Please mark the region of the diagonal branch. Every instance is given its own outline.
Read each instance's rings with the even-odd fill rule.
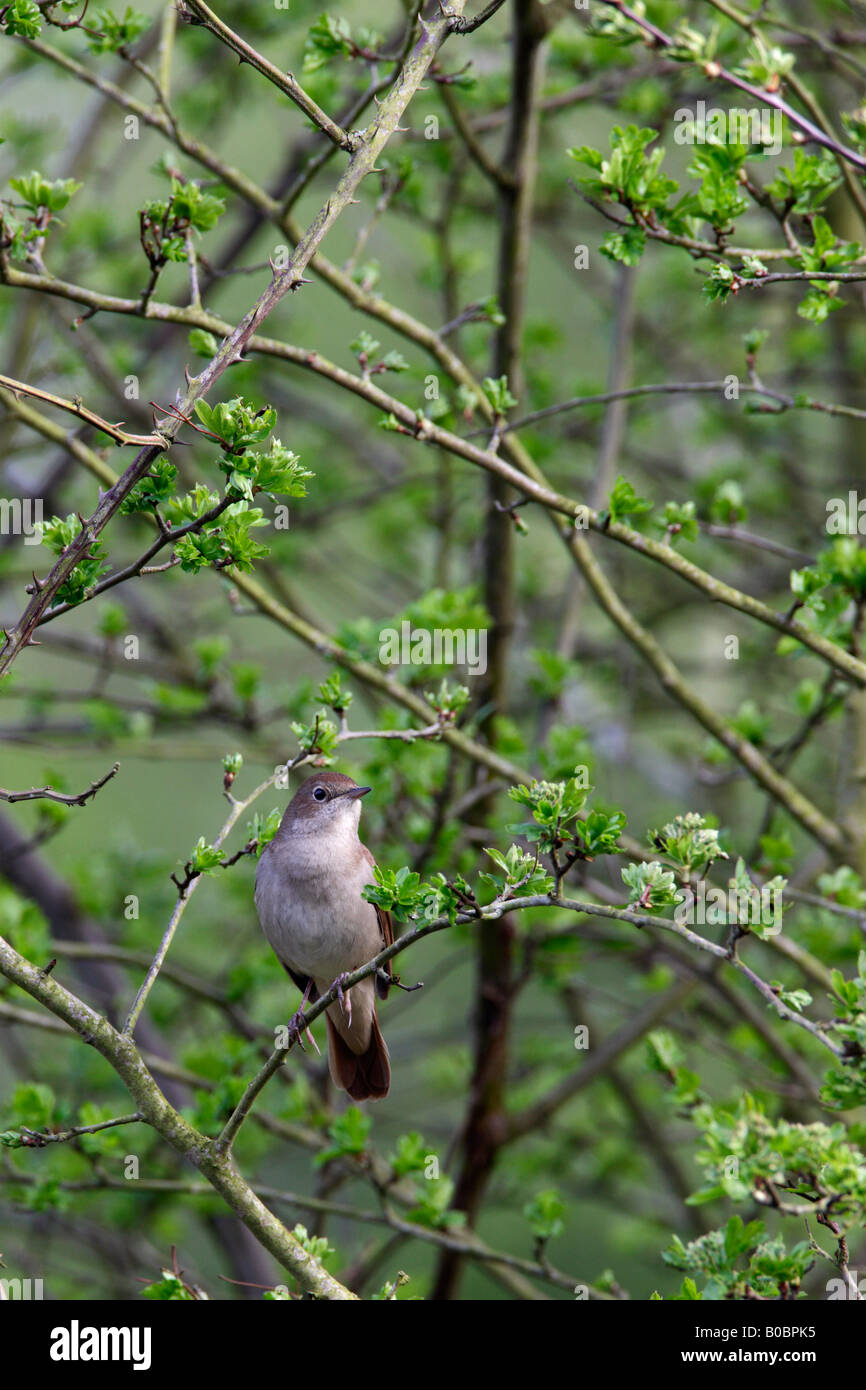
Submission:
[[[188,1123],[163,1095],[133,1041],[120,1033],[100,1014],[14,950],[10,944],[0,936],[0,972],[61,1020],[107,1060],[128,1090],[141,1117],[200,1172],[269,1253],[300,1282],[303,1288],[316,1297],[331,1301],[355,1300],[356,1296],[330,1274],[312,1257],[252,1190],[226,1156],[218,1155],[211,1140]]]
[[[351,152],[357,147],[357,138],[341,128],[314,100],[300,85],[291,73],[284,73],[237,34],[201,0],[179,0],[181,16],[206,28],[239,57],[240,61],[249,65],[265,77],[307,115],[322,132],[340,149]]]
[[[126,433],[117,425],[111,424],[82,405],[77,399],[71,401],[30,385],[0,374],[0,386],[16,394],[25,394],[72,414],[112,438],[117,444],[156,445],[162,446],[161,435],[155,434],[144,436]]]
[[[356,147],[347,168],[336,187],[295,247],[284,270],[274,275],[271,283],[226,340],[199,376],[192,379],[174,417],[159,427],[166,444],[146,447],[107,494],[33,596],[15,628],[8,632],[0,654],[0,678],[7,672],[22,649],[30,643],[36,625],[73,569],[88,553],[91,545],[150,465],[179,432],[183,416],[188,416],[196,401],[205,397],[227,368],[240,359],[251,336],[287,293],[304,283],[304,272],[324,238],[345,208],[354,201],[354,195],[364,178],[376,168],[377,160],[400,123],[403,112],[418,89],[449,30],[452,16],[462,12],[463,0],[458,0],[449,14],[432,20],[406,61],[392,89],[380,105],[376,117]]]

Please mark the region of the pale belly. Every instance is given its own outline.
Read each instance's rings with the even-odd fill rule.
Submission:
[[[375,908],[361,897],[361,888],[373,878],[366,866],[357,873],[357,883],[343,884],[340,893],[329,892],[329,874],[295,876],[286,862],[275,859],[269,846],[257,867],[256,904],[265,936],[281,961],[292,970],[328,984],[338,975],[362,965],[380,950],[382,943]]]

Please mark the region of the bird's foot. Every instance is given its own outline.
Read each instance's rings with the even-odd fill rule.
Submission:
[[[302,1006],[287,1023],[287,1034],[290,1041],[294,1037],[302,1051],[306,1051],[303,1038],[304,1033],[318,1055],[322,1054],[308,1025],[302,1004]]]
[[[306,1032],[308,1038],[317,1055],[321,1055],[319,1048],[307,1024],[306,1017],[304,1012],[312,991],[313,979],[308,978],[300,1006],[289,1022],[287,1030],[289,1039],[294,1036],[302,1050],[306,1051],[303,1041],[302,1033]]]
[[[350,991],[344,992],[344,987],[349,977],[349,972],[342,972],[333,982],[331,988],[336,988],[336,994],[347,1020],[347,1025],[351,1028],[352,1016],[352,1007]]]

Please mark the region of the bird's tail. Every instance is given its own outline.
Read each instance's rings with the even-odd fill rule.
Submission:
[[[388,1094],[390,1086],[390,1063],[388,1049],[380,1030],[374,1006],[372,1011],[369,1042],[363,1054],[355,1053],[341,1034],[330,1015],[330,1011],[326,1014],[329,1040],[329,1061],[331,1076],[335,1085],[346,1092],[355,1101],[384,1098]]]

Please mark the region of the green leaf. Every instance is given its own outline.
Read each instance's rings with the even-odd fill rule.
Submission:
[[[523,1209],[523,1214],[529,1222],[534,1234],[539,1240],[546,1241],[561,1235],[564,1229],[564,1218],[566,1207],[558,1192],[552,1189],[540,1191]]]
[[[42,28],[42,15],[37,5],[31,0],[12,0],[12,4],[6,9],[4,20],[6,33],[11,36],[16,35],[27,38],[38,38]]]
[[[611,521],[616,522],[624,517],[639,515],[652,510],[653,503],[648,500],[637,495],[631,483],[627,481],[623,475],[619,475],[609,496],[609,513]]]
[[[149,26],[151,21],[147,16],[127,6],[125,13],[121,18],[109,10],[101,10],[90,20],[87,26],[100,32],[88,35],[88,45],[91,51],[97,54],[118,52],[122,48],[134,42]]]

